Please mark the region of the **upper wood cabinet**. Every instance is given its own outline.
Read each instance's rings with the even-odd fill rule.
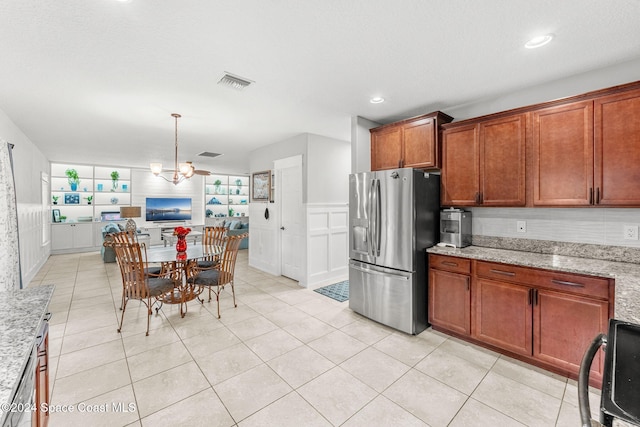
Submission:
[[[600,205],[613,206],[640,206],[640,89],[620,94],[598,98],[594,102],[594,143],[595,149],[594,184],[597,194],[596,203]]]
[[[533,155],[534,161],[533,180],[534,206],[640,206],[640,127],[640,89],[539,110],[533,112]]]
[[[593,101],[583,101],[539,110],[532,113],[533,120],[533,205],[558,205],[584,206],[592,204],[594,199],[593,176]]]
[[[526,189],[525,180],[527,120],[527,114],[518,114],[461,126],[450,126],[443,133],[442,204],[446,206],[524,206],[526,202]]]
[[[404,167],[411,167],[421,169],[434,169],[440,167],[440,158],[439,135],[440,125],[452,121],[451,117],[441,112],[436,112],[386,125],[371,129],[371,170],[380,170]]]

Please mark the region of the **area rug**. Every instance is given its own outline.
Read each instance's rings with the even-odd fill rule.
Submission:
[[[314,291],[331,298],[337,301],[341,302],[345,301],[349,299],[349,281],[347,280],[337,283],[333,284],[320,288],[314,289]]]

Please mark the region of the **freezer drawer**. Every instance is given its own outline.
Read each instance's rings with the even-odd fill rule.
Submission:
[[[426,328],[426,300],[423,305],[417,301],[415,277],[414,273],[388,269],[354,261],[350,261],[349,270],[349,307],[354,311],[364,316],[380,323],[410,334],[417,334]]]

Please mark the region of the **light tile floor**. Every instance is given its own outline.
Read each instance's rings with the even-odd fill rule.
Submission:
[[[580,426],[575,382],[428,329],[418,336],[407,336],[353,313],[346,302],[340,303],[299,286],[296,282],[248,267],[247,251],[240,251],[236,273],[237,308],[233,308],[228,288],[221,298],[221,319],[215,318],[215,303],[189,302],[187,317],[181,319],[177,306],[164,305],[158,316],[152,315],[150,336],[145,337],[146,311],[143,304],[131,302],[127,308],[122,334],[115,332],[120,313],[121,281],[117,264],[104,264],[97,252],[52,256],[29,286],[52,283],[57,286],[51,303],[50,351],[52,410],[49,427],[67,426],[350,426]],[[599,407],[597,391],[591,395],[591,409]]]

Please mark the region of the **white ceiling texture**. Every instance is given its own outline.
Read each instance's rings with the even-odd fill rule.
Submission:
[[[351,116],[360,116],[383,123],[434,110],[443,110],[640,57],[640,0],[631,0],[211,0],[1,0],[0,5],[0,109],[53,161],[110,164],[146,168],[151,161],[173,162],[174,128],[172,112],[183,114],[179,122],[180,160],[192,160],[198,168],[240,173],[247,172],[249,151],[306,132],[349,141]],[[241,92],[216,83],[226,71],[255,82]],[[554,40],[544,48],[530,50],[522,47],[530,37],[547,33],[555,34]],[[196,156],[203,151],[224,153],[217,160]],[[370,104],[371,96],[384,96],[386,103]]]

